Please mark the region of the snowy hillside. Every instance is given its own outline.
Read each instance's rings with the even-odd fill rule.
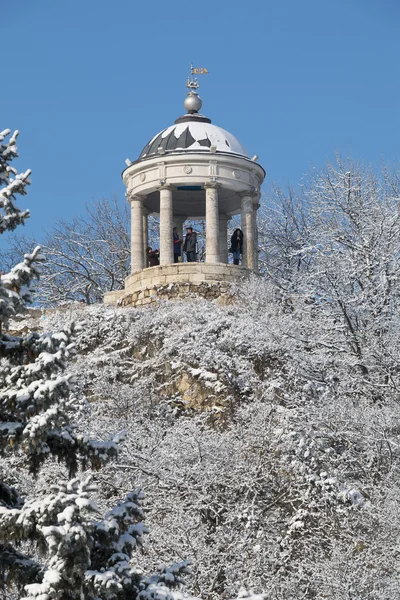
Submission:
[[[282,297],[268,283],[255,280],[236,292],[237,303],[226,308],[203,300],[162,304],[154,309],[116,309],[73,305],[61,312],[47,313],[44,325],[47,330],[57,330],[72,321],[86,321],[77,341],[77,355],[70,367],[88,403],[76,417],[81,431],[100,441],[126,431],[119,456],[93,475],[99,487],[97,503],[105,509],[140,485],[145,494],[145,521],[151,530],[139,564],[146,569],[190,558],[194,571],[187,581],[187,591],[206,599],[234,598],[240,587],[266,593],[266,599],[391,599],[399,597],[398,537],[400,525],[398,476],[400,429],[398,397],[398,375],[394,369],[388,378],[388,367],[374,338],[364,337],[364,369],[346,345],[346,334],[305,298]],[[38,489],[65,470],[50,460],[32,486]],[[397,351],[398,343],[395,328],[385,331],[385,357]],[[26,476],[17,470],[19,459],[13,458],[15,484],[28,486]]]
[[[400,597],[399,568],[400,316],[400,175],[383,168],[380,176],[339,160],[305,184],[300,194],[276,190],[265,205],[259,228],[260,265],[265,277],[255,277],[233,291],[234,304],[223,307],[215,302],[192,298],[139,309],[114,309],[72,303],[20,318],[44,259],[38,246],[0,275],[0,590],[4,600],[182,600],[184,581],[187,593],[206,600],[246,598],[251,591],[265,594],[266,600],[391,600]],[[19,173],[10,164],[17,156],[16,133],[0,131],[0,232],[16,230],[30,215],[16,206],[17,196],[26,194],[30,171]]]

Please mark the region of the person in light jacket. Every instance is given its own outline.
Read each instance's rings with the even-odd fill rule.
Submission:
[[[183,250],[186,254],[187,258],[187,262],[195,262],[196,260],[197,236],[192,227],[188,227],[186,231],[187,231],[184,243]]]

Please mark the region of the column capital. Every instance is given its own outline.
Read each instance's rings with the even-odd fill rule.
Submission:
[[[210,180],[211,181],[207,181],[204,183],[204,187],[207,189],[207,188],[216,189],[222,187],[220,183],[219,182]]]
[[[132,273],[142,270],[144,266],[144,247],[143,224],[143,202],[141,197],[131,194],[129,199],[131,208],[131,273]]]
[[[258,188],[258,190],[256,190],[255,194],[253,197],[253,202],[256,209],[260,208],[259,199],[260,201],[261,196],[261,192]]]
[[[218,188],[221,186],[211,177],[211,181],[207,181],[204,186],[205,188],[206,212],[206,263],[217,263],[220,261],[219,254],[219,215]]]
[[[254,189],[245,190],[247,191],[238,192],[239,197],[243,198],[247,197],[252,198],[258,198],[259,196],[259,191],[253,188]]]
[[[145,199],[145,197],[137,195],[131,192],[128,192],[126,195],[128,202],[132,203],[133,202],[143,202]]]
[[[170,184],[166,184],[164,180],[160,180],[160,184],[158,188],[160,190],[167,190],[172,191],[176,188],[174,186]]]

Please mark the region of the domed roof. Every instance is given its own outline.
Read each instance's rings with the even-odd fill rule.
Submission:
[[[139,156],[138,161],[152,156],[170,153],[203,152],[210,152],[210,148],[213,147],[213,152],[229,153],[249,158],[247,151],[234,136],[225,130],[212,124],[210,119],[198,113],[202,106],[202,101],[197,92],[199,85],[197,79],[192,77],[196,73],[208,73],[207,69],[194,69],[191,64],[191,75],[188,79],[186,86],[189,90],[184,102],[186,114],[178,118],[173,125],[165,129],[152,138],[146,145]]]
[[[184,151],[209,152],[211,146],[216,146],[216,152],[230,153],[243,156],[248,158],[249,156],[246,150],[234,136],[225,130],[212,124],[209,119],[188,115],[178,119],[176,123],[162,131],[152,138],[140,154],[139,160],[160,153],[159,148],[166,153],[172,152],[177,153]]]

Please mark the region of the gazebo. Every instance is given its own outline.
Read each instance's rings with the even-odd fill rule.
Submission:
[[[122,176],[127,189],[126,195],[131,207],[131,275],[127,277],[124,290],[106,293],[104,300],[106,304],[113,304],[128,294],[132,300],[130,304],[139,304],[160,286],[174,284],[193,284],[234,281],[257,271],[258,265],[256,213],[259,206],[260,188],[265,176],[265,171],[257,162],[257,156],[250,158],[246,150],[232,134],[213,124],[209,118],[199,113],[203,104],[197,92],[199,84],[193,76],[186,82],[189,91],[184,103],[186,114],[178,118],[173,125],[160,132],[148,142],[135,162],[129,163]],[[173,246],[173,228],[177,227],[182,234],[183,223],[189,219],[206,221],[206,243],[205,262],[190,262],[174,263]],[[230,217],[240,213],[244,242],[242,262],[240,266],[228,264],[227,228]],[[148,217],[152,213],[160,216],[160,239],[159,244],[160,266],[147,267]]]

